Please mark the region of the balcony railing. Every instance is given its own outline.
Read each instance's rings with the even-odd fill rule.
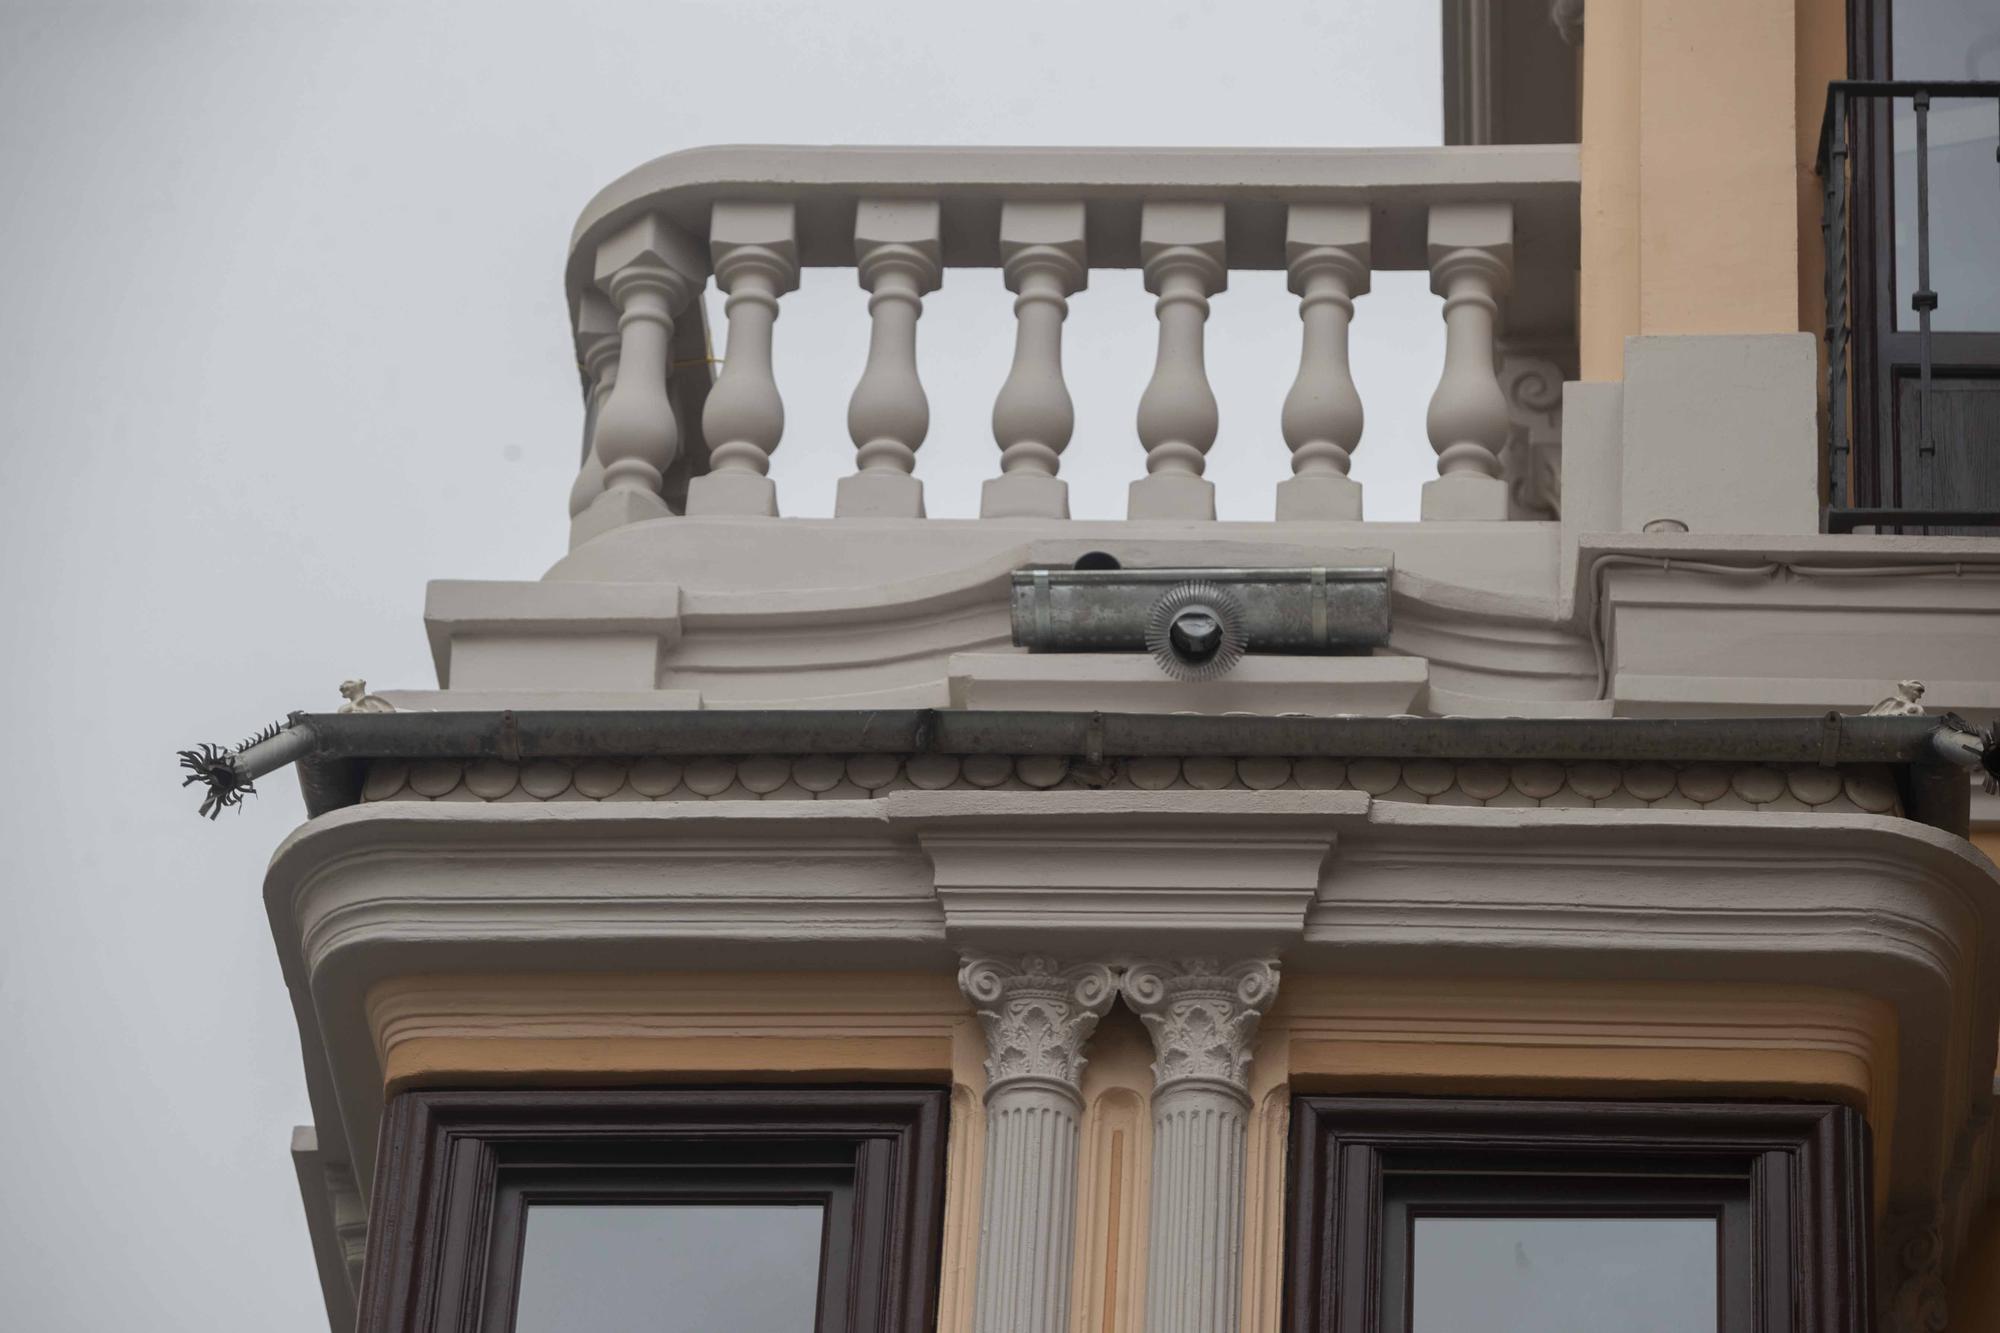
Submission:
[[[2000,477],[2000,457],[1967,457],[1979,447],[1960,421],[1960,437],[1948,441],[1958,476],[1945,475],[1940,465],[1939,439],[1946,431],[1937,405],[1939,349],[1946,338],[1955,385],[1992,378],[1989,412],[2000,417],[2000,327],[1989,333],[1934,332],[1933,321],[1943,295],[1933,287],[1931,120],[1935,100],[1963,100],[1986,108],[1987,124],[2000,125],[2000,81],[1851,80],[1829,83],[1816,164],[1823,185],[1828,409],[1828,530],[1934,528],[1973,530],[2000,527],[2000,505],[1950,503],[1979,495],[1977,477]],[[1913,113],[1914,274],[1899,275],[1918,325],[1913,335],[1902,329],[1894,314],[1898,286],[1892,238],[1913,220],[1894,216],[1893,160],[1903,152],[1894,146],[1889,109],[1905,102]],[[1987,214],[1987,262],[2000,265],[2000,223]],[[1900,383],[1915,371],[1915,419],[1906,423]],[[2000,496],[2000,485],[1988,484],[1985,495]]]
[[[1423,519],[1499,520],[1553,504],[1549,477],[1523,476],[1528,445],[1558,447],[1550,428],[1573,351],[1578,232],[1578,150],[1557,146],[1352,150],[701,149],[660,158],[608,187],[588,206],[574,233],[567,280],[588,405],[585,459],[571,495],[573,545],[625,524],[672,514],[774,516],[779,512],[768,463],[785,430],[783,398],[771,357],[778,304],[806,267],[854,267],[866,293],[868,357],[846,413],[854,469],[839,482],[834,517],[924,517],[924,493],[913,467],[930,422],[914,349],[924,299],[952,270],[994,268],[1017,298],[1014,363],[993,407],[994,475],[983,484],[980,517],[1067,519],[1070,510],[1060,464],[1075,423],[1060,350],[1067,305],[1094,269],[1139,268],[1156,299],[1156,369],[1137,403],[1129,518],[1214,519],[1214,487],[1203,475],[1219,416],[1203,363],[1207,304],[1234,270],[1285,270],[1303,327],[1297,380],[1269,418],[1291,451],[1292,475],[1274,484],[1278,521],[1359,520],[1361,488],[1348,474],[1364,421],[1347,354],[1354,304],[1376,270],[1426,270],[1443,304],[1446,348],[1426,420],[1438,474],[1423,492]],[[727,297],[726,352],[718,378],[691,329],[710,273]]]

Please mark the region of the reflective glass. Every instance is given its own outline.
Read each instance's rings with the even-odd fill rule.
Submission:
[[[816,1321],[823,1210],[815,1205],[530,1205],[527,1213],[514,1328],[520,1333],[712,1333],[720,1328],[749,1333],[812,1333]]]
[[[1706,1217],[1419,1217],[1414,1220],[1410,1333],[1718,1333],[1718,1223]]]
[[[2000,111],[1993,100],[1941,99],[1933,101],[1928,125],[1931,289],[1940,297],[1931,326],[1940,331],[2000,331],[2000,264],[1994,264],[1994,246],[2000,242],[2000,168],[1994,152],[2000,140]],[[2000,7],[1991,0],[1895,0],[1891,10],[1891,58],[1897,79],[2000,80]],[[1910,304],[1918,279],[1917,163],[1914,108],[1906,97],[1893,102],[1897,328],[1916,329],[1920,323]]]

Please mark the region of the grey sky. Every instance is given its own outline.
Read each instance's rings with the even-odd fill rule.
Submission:
[[[559,280],[570,222],[593,191],[644,158],[711,142],[1369,145],[1438,141],[1438,8],[1431,0],[1027,3],[402,4],[29,4],[0,0],[0,576],[8,647],[0,673],[9,710],[0,919],[0,1299],[23,1330],[313,1330],[325,1327],[286,1151],[288,1127],[308,1119],[293,1024],[259,895],[263,863],[303,812],[289,775],[218,827],[196,822],[171,752],[200,739],[231,740],[293,708],[331,706],[344,675],[386,686],[432,683],[419,612],[427,577],[534,578],[562,554],[580,416]],[[995,272],[952,272],[919,330],[935,423],[919,464],[934,515],[969,515],[996,456],[986,419],[1010,355],[1008,301]],[[1279,274],[1238,274],[1213,309],[1210,359],[1225,420],[1212,462],[1225,516],[1266,518],[1285,461],[1276,412],[1297,361],[1297,322]],[[865,347],[864,298],[842,271],[812,274],[779,323],[777,360],[792,423],[774,469],[787,512],[824,512],[851,457],[842,410]],[[1419,275],[1392,275],[1359,305],[1354,357],[1370,425],[1356,461],[1374,517],[1410,517],[1430,460],[1421,414],[1441,356],[1435,305]],[[1080,426],[1066,463],[1079,516],[1115,516],[1141,461],[1130,418],[1153,357],[1149,304],[1134,273],[1105,273],[1077,300],[1068,335]]]

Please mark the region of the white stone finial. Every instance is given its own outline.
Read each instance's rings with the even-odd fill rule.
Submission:
[[[1157,295],[1158,345],[1155,371],[1141,398],[1137,415],[1137,433],[1147,452],[1147,476],[1130,484],[1127,514],[1133,518],[1215,518],[1214,485],[1204,479],[1205,457],[1219,430],[1219,409],[1204,368],[1204,327],[1211,296],[1227,288],[1224,211],[1221,203],[1163,202],[1142,205],[1141,249],[1146,289]]]
[[[1002,205],[1000,240],[1006,286],[1016,294],[1017,337],[1012,369],[995,402],[993,430],[1001,451],[1001,476],[987,481],[982,488],[981,517],[1069,517],[1067,484],[1057,476],[1060,457],[1074,429],[1074,407],[1064,380],[1061,359],[1061,336],[1069,296],[1086,286],[1085,207],[1081,202],[1009,201]]]
[[[648,212],[598,245],[595,282],[619,311],[619,373],[598,414],[593,445],[603,469],[603,491],[579,517],[574,530],[585,540],[624,524],[665,516],[671,512],[661,494],[664,476],[679,452],[679,434],[668,389],[674,320],[700,288],[708,272],[708,260],[695,240],[660,216]]]
[[[703,412],[703,427],[710,451],[710,472],[690,480],[686,509],[687,514],[777,515],[775,484],[768,478],[769,457],[782,439],[785,412],[772,367],[773,330],[779,313],[779,296],[798,287],[795,207],[789,203],[724,202],[713,205],[709,246],[719,287],[726,292],[727,342],[722,372],[710,391]]]
[[[1146,1305],[1148,1333],[1235,1333],[1239,1319],[1245,1142],[1250,1104],[1247,1075],[1258,1021],[1278,993],[1277,964],[1263,959],[1224,964],[1212,959],[1139,963],[1126,971],[1120,991],[1152,1035],[1156,1058],[1152,1102],[1154,1141]]]
[[[1496,343],[1500,298],[1509,289],[1513,258],[1513,210],[1507,203],[1433,205],[1429,211],[1428,244],[1433,291],[1444,298],[1443,315],[1446,326],[1445,364],[1427,414],[1428,433],[1438,456],[1439,478],[1424,485],[1420,514],[1426,520],[1505,520],[1508,515],[1508,492],[1499,455],[1509,436],[1508,404],[1497,377]]]
[[[1118,993],[1117,973],[1101,963],[1066,966],[1050,957],[1000,958],[975,956],[965,959],[958,980],[980,1019],[988,1050],[987,1133],[974,1333],[1062,1333],[1067,1329],[1074,1229],[1080,1088],[1084,1043]]]
[[[1295,475],[1277,486],[1277,519],[1359,520],[1362,516],[1362,487],[1349,476],[1351,454],[1363,433],[1364,411],[1350,371],[1348,340],[1354,299],[1370,289],[1370,209],[1365,205],[1293,205],[1288,212],[1287,253],[1290,290],[1300,296],[1300,316],[1303,326],[1300,368],[1282,410],[1281,423]]]
[[[915,336],[924,294],[937,288],[942,278],[940,205],[934,200],[862,200],[857,209],[855,244],[860,285],[870,293],[871,332],[867,365],[849,403],[848,428],[857,449],[857,472],[837,482],[835,516],[924,517],[923,484],[914,477],[915,453],[928,433],[929,407],[917,369]]]

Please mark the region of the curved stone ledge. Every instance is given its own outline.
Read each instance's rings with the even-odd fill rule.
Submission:
[[[896,791],[1101,789],[1135,791],[1348,790],[1386,801],[1440,806],[1695,809],[1856,814],[1901,814],[1898,790],[1887,768],[1641,763],[1581,763],[1257,757],[1148,757],[1081,763],[1057,756],[837,755],[551,760],[514,764],[497,761],[375,761],[361,790],[363,802],[412,801],[494,802],[819,801],[870,799]]]

